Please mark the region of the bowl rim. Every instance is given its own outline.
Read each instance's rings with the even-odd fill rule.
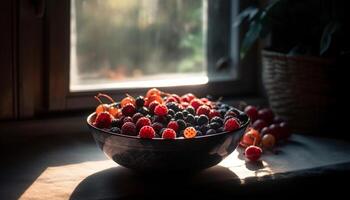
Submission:
[[[141,138],[138,136],[122,135],[124,134],[113,133],[104,129],[99,128],[94,126],[90,123],[91,119],[95,114],[96,116],[96,112],[94,112],[87,116],[87,118],[86,121],[89,127],[90,127],[99,131],[109,134],[109,135],[123,137],[132,139],[143,140],[162,141],[166,140],[167,139],[159,138],[155,138],[149,139],[145,138]],[[234,132],[247,128],[250,122],[250,119],[247,115],[247,120],[237,129],[233,131],[227,132],[229,131],[224,131],[219,133],[208,135],[196,136],[198,137],[190,138],[190,139],[182,137],[176,138],[173,140],[196,140],[206,138],[215,137],[226,134]],[[239,111],[243,113],[245,112]]]

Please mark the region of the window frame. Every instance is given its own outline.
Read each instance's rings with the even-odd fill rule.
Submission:
[[[205,51],[209,81],[207,84],[199,85],[167,87],[161,88],[170,93],[174,93],[183,94],[189,92],[202,96],[209,94],[216,96],[230,97],[235,96],[245,96],[258,93],[258,89],[257,50],[253,48],[243,61],[239,59],[239,42],[243,35],[242,30],[232,26],[232,20],[242,8],[248,6],[239,1],[222,0],[220,1],[212,0],[207,0],[208,15],[206,53]],[[59,111],[83,109],[91,108],[96,105],[95,99],[90,98],[98,92],[102,92],[110,94],[113,98],[118,99],[122,98],[127,93],[131,95],[143,94],[149,88],[141,88],[119,89],[97,91],[69,92],[70,52],[70,0],[53,0],[46,2],[46,13],[44,22],[44,42],[45,46],[44,57],[44,65],[46,66],[44,72],[44,86],[46,107],[47,111]],[[221,63],[221,68],[234,68],[237,73],[235,79],[231,79],[227,78],[223,79],[217,77],[217,69]]]

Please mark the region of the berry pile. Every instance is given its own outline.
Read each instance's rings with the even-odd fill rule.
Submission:
[[[263,152],[261,149],[272,150],[276,143],[280,141],[286,140],[290,135],[287,124],[284,120],[279,117],[275,115],[271,109],[267,108],[258,109],[257,107],[251,105],[245,106],[244,112],[248,115],[251,120],[251,126],[246,131],[240,143],[241,147],[245,148],[245,155],[248,160],[254,161],[258,160]]]
[[[146,93],[145,97],[139,96],[135,98],[129,95],[122,99],[120,103],[116,103],[111,97],[105,94],[99,94],[95,97],[100,103],[96,109],[96,117],[93,125],[99,128],[115,133],[150,139],[153,138],[173,139],[180,138],[193,138],[205,135],[210,135],[226,131],[231,132],[241,127],[241,121],[246,115],[233,107],[218,101],[213,101],[210,97],[206,98],[198,98],[194,95],[190,93],[184,95],[180,97],[176,94],[171,94],[165,93],[153,87]],[[101,100],[102,96],[112,103],[104,104]]]

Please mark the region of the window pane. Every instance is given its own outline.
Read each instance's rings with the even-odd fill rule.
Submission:
[[[70,87],[71,91],[131,87],[153,87],[193,84],[202,84],[207,82],[204,52],[204,35],[205,31],[204,21],[206,12],[203,12],[206,2],[202,0],[72,0],[71,9],[71,54]]]

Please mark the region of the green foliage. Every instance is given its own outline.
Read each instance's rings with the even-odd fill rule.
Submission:
[[[345,10],[346,6],[344,1],[319,0],[320,1],[310,0],[274,0],[264,6],[255,6],[249,7],[242,11],[237,17],[233,25],[238,26],[247,21],[249,26],[242,42],[240,53],[242,59],[258,38],[264,38],[271,34],[271,43],[269,49],[291,54],[306,54],[326,56],[336,56],[349,49],[349,37],[344,33],[348,32],[348,27],[343,25],[350,16]]]

